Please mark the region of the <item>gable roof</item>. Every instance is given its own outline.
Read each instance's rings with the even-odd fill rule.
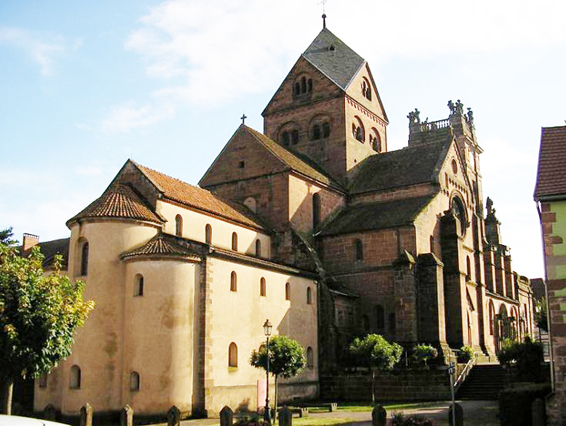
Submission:
[[[270,138],[259,132],[242,124],[241,128],[248,131],[256,140],[282,162],[283,162],[288,169],[296,172],[316,181],[335,188],[344,191],[341,185],[320,169],[317,165],[307,158],[298,153],[292,152]]]
[[[353,78],[365,62],[365,60],[355,52],[329,30],[324,27],[302,55],[305,59],[313,65],[341,88],[345,91]]]
[[[102,195],[83,210],[72,218],[67,221],[67,227],[71,223],[84,218],[119,218],[140,220],[160,224],[164,222],[141,198],[130,186],[122,184],[116,184],[110,185]]]
[[[413,146],[370,156],[359,165],[359,171],[350,188],[352,195],[370,191],[377,191],[435,181],[437,175],[450,147],[450,142],[442,143],[418,144]]]
[[[194,186],[136,163],[132,162],[150,181],[163,195],[164,197],[190,207],[217,215],[230,220],[261,230],[266,230],[259,218],[248,209],[233,202],[222,198],[205,189]]]
[[[419,213],[425,208],[437,194],[431,194],[423,197],[410,198],[377,203],[357,205],[348,208],[343,211],[331,222],[324,227],[318,235],[324,236],[390,228],[408,225],[414,222]]]
[[[62,239],[40,242],[34,247],[39,247],[44,257],[43,263],[42,265],[44,269],[48,269],[53,266],[56,255],[62,255],[61,270],[67,270],[69,253],[69,246],[70,238],[62,238]],[[27,257],[31,252],[32,247],[24,252],[20,245],[19,250],[22,256]]]
[[[566,196],[566,174],[565,170],[566,162],[566,126],[542,128],[541,141],[538,165],[537,179],[534,196],[535,200],[545,199],[545,197]]]

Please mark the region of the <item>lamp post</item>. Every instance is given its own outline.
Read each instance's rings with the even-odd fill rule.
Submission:
[[[267,354],[266,369],[266,396],[264,416],[264,422],[271,423],[270,409],[269,404],[269,338],[271,334],[272,326],[268,318],[263,325],[264,331],[266,338],[266,350]]]

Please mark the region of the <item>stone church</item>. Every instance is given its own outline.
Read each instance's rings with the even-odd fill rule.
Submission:
[[[264,404],[264,374],[248,365],[249,354],[266,340],[261,325],[269,317],[276,334],[285,334],[299,341],[306,349],[308,367],[299,376],[282,382],[281,398],[318,396],[318,373],[338,367],[351,337],[376,332],[409,348],[416,341],[436,345],[447,361],[464,344],[492,358],[504,337],[519,338],[533,331],[530,281],[513,271],[509,250],[500,239],[499,225],[491,199],[484,204],[480,166],[481,147],[476,140],[472,110],[465,111],[461,102],[448,102],[448,119],[421,122],[418,109],[409,114],[408,146],[397,151],[388,151],[386,113],[368,63],[325,27],[299,58],[263,111],[263,133],[241,124],[195,187],[129,160],[101,196],[66,223],[72,232],[68,244],[68,275],[87,281],[86,297],[96,300],[97,307],[77,337],[72,356],[35,385],[35,407],[40,410],[49,402],[64,413],[75,414],[86,401],[99,411],[117,411],[127,402],[140,414],[164,413],[172,404],[187,412],[218,412],[223,405],[254,409]]]

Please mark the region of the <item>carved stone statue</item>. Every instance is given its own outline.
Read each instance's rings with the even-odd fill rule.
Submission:
[[[493,214],[495,213],[495,209],[493,207],[493,202],[490,197],[487,197],[486,203],[487,213],[488,215]]]
[[[453,100],[449,100],[447,106],[449,107],[450,111],[451,114],[457,113],[456,112],[455,104],[451,101]]]
[[[468,121],[471,125],[473,122],[473,112],[471,108],[467,108],[467,115]]]
[[[416,107],[415,110],[410,112],[409,113],[407,117],[409,120],[411,125],[412,124],[416,124],[420,123],[420,112]]]

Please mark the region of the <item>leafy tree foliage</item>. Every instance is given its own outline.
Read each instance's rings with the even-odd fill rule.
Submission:
[[[357,360],[358,365],[372,368],[372,403],[375,403],[375,376],[376,370],[392,370],[395,364],[399,362],[401,356],[403,351],[402,347],[396,343],[389,343],[383,336],[376,334],[368,334],[363,339],[357,338],[353,341],[349,348],[350,352]]]
[[[541,364],[544,357],[542,344],[533,341],[527,336],[523,342],[514,341],[509,339],[503,341],[501,350],[497,356],[501,364],[507,365],[516,364],[518,371],[519,379],[526,381],[538,381],[541,375]]]
[[[413,347],[413,358],[419,363],[423,363],[426,368],[429,360],[434,359],[438,357],[438,350],[431,345],[423,344],[418,344]]]
[[[541,300],[536,302],[534,317],[537,327],[547,332],[548,332],[548,327],[547,306],[546,299],[544,296]]]
[[[269,371],[275,378],[275,407],[277,407],[277,386],[279,377],[288,378],[293,377],[301,372],[304,368],[306,364],[305,350],[298,342],[286,336],[280,335],[274,335],[269,342]],[[254,350],[251,355],[250,360],[251,365],[257,368],[261,368],[267,371],[267,347],[263,344],[259,351]]]
[[[13,381],[15,377],[34,378],[46,373],[59,362],[70,355],[75,330],[82,325],[94,306],[93,301],[83,301],[84,281],[73,282],[60,272],[61,258],[56,259],[53,272],[48,275],[44,274],[42,266],[44,257],[38,247],[33,248],[28,256],[22,257],[12,238],[11,229],[0,232],[0,360],[0,382],[2,386],[2,392],[0,396],[1,412],[10,414]]]

